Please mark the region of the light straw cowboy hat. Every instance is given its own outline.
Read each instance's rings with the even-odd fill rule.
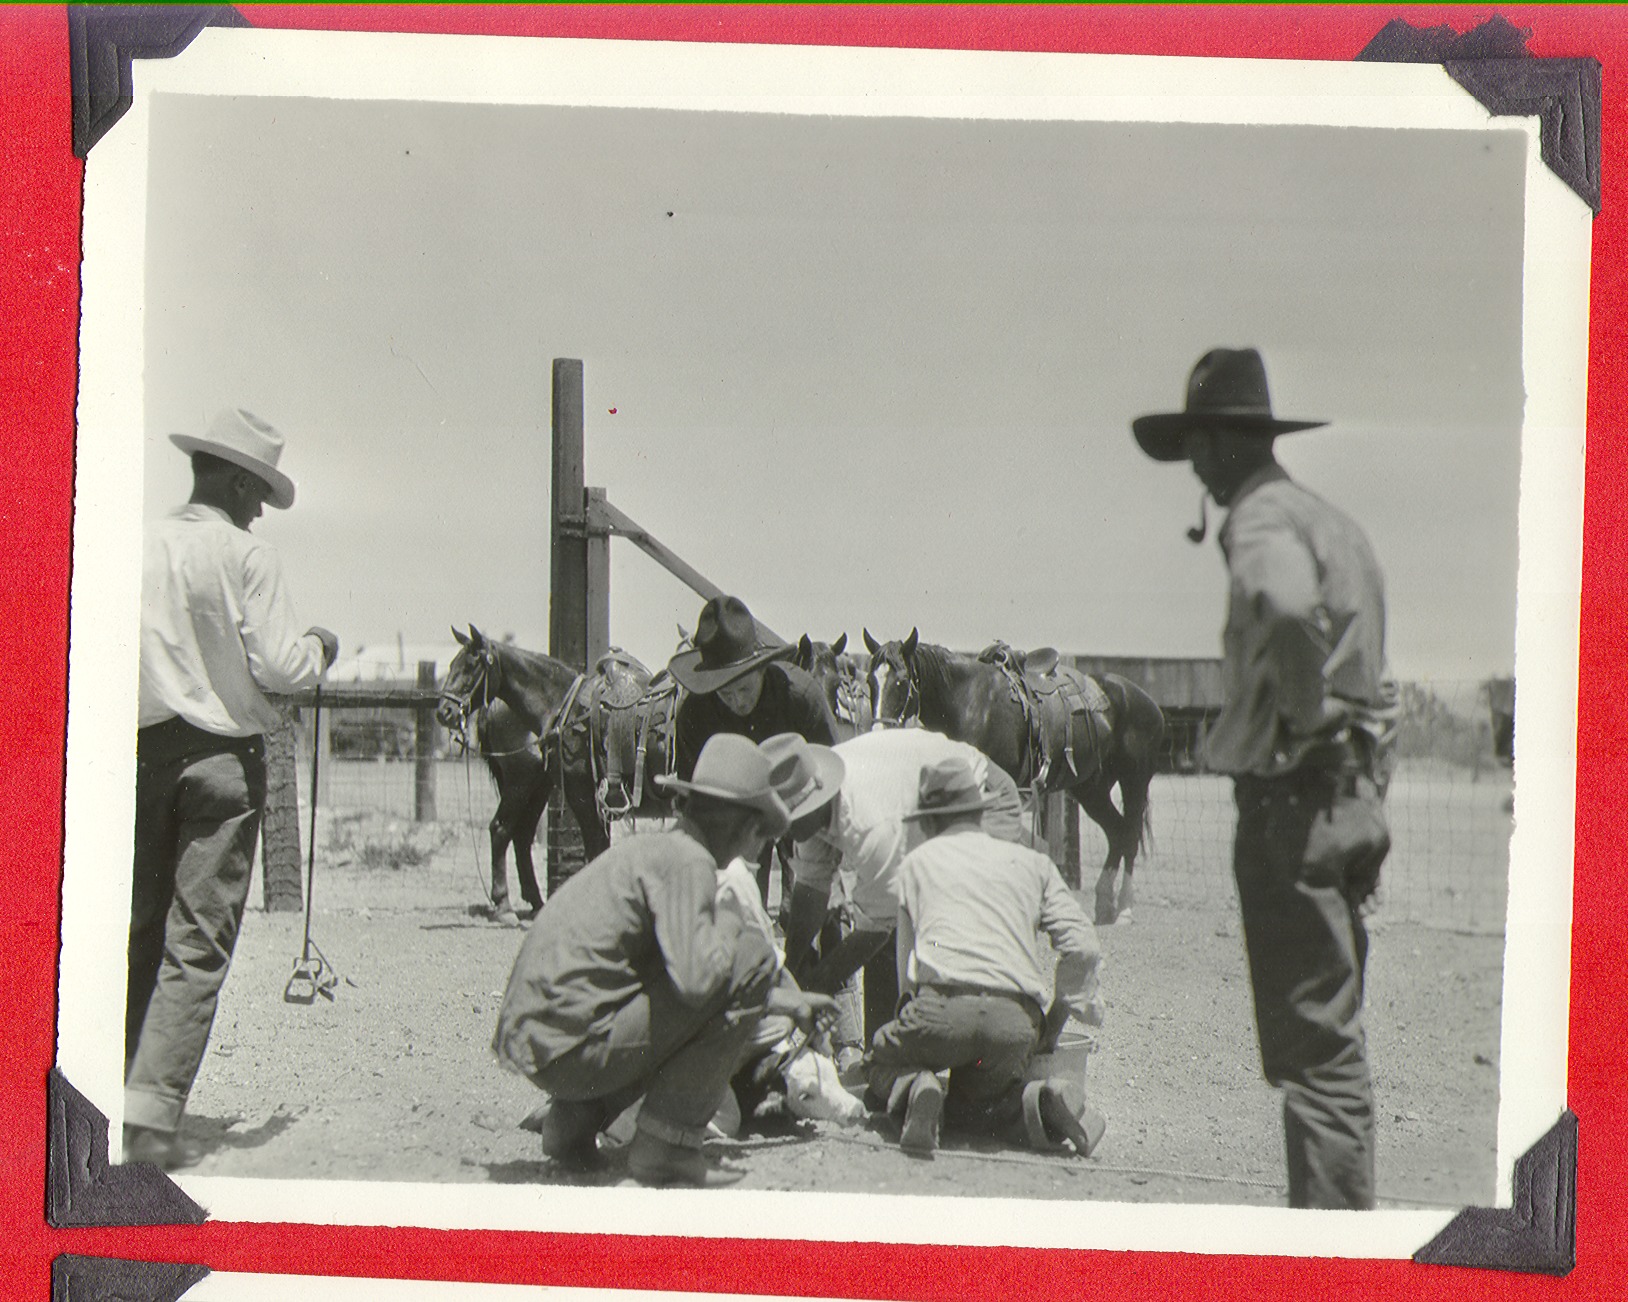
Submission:
[[[760,749],[770,760],[773,785],[787,807],[792,823],[822,807],[839,794],[845,775],[845,764],[832,748],[810,742],[797,733],[781,733],[760,742]]]
[[[276,468],[284,446],[283,436],[274,428],[244,409],[227,409],[214,416],[204,437],[173,433],[169,437],[176,446],[188,455],[199,452],[210,454],[250,472],[267,484],[271,490],[266,502],[276,509],[287,509],[294,503],[296,489],[293,481]]]
[[[1133,433],[1142,450],[1153,459],[1165,462],[1186,460],[1185,435],[1193,429],[1224,428],[1238,432],[1266,436],[1306,430],[1326,425],[1326,421],[1281,420],[1272,415],[1263,360],[1255,348],[1234,349],[1218,348],[1206,353],[1195,365],[1189,377],[1185,410],[1180,412],[1145,415],[1132,420]]]
[[[903,821],[914,821],[928,817],[980,813],[997,803],[994,797],[985,793],[968,762],[958,757],[951,757],[923,765],[919,779],[917,809],[903,816]]]
[[[765,643],[750,612],[743,602],[731,595],[710,599],[700,612],[693,640],[693,649],[678,653],[669,662],[668,671],[685,689],[695,694],[708,694],[731,683],[764,664],[791,656],[796,649],[789,645],[776,646]]]
[[[737,734],[722,733],[715,735],[706,742],[698,758],[691,779],[687,781],[665,774],[655,777],[659,786],[676,793],[701,795],[720,801],[752,809],[764,816],[770,836],[777,839],[787,830],[791,821],[786,807],[773,786],[770,760],[753,741]]]

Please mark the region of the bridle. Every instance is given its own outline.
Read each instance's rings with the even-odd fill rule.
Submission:
[[[462,695],[443,689],[438,696],[440,702],[451,707],[457,714],[456,732],[464,748],[468,750],[467,721],[474,710],[487,710],[498,697],[501,686],[501,663],[491,649],[487,648],[473,654],[478,666],[474,671],[467,691]]]
[[[879,690],[873,705],[873,729],[909,727],[918,724],[922,702],[919,686],[913,671],[901,658],[899,676],[903,678],[905,685],[904,703],[896,716],[884,715]],[[875,687],[874,667],[869,677],[870,684]]]

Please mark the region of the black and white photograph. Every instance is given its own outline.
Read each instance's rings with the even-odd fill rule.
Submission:
[[[1492,117],[1438,66],[206,30],[178,57],[142,67],[132,106],[87,159],[58,1067],[111,1122],[116,1159],[155,1162],[215,1219],[1407,1258],[1463,1207],[1509,1205],[1512,1165],[1565,1108],[1590,207],[1540,159],[1534,119]]]

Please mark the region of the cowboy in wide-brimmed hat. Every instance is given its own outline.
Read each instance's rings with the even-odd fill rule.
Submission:
[[[1229,510],[1219,536],[1231,583],[1223,641],[1224,706],[1205,736],[1206,766],[1234,776],[1238,809],[1234,863],[1265,1077],[1283,1091],[1289,1203],[1295,1207],[1362,1208],[1374,1206],[1374,1110],[1361,1017],[1367,940],[1362,917],[1390,843],[1381,803],[1397,700],[1386,667],[1384,583],[1374,551],[1360,527],[1341,511],[1293,481],[1274,456],[1276,437],[1323,424],[1273,416],[1260,352],[1247,348],[1211,350],[1192,368],[1185,410],[1133,419],[1135,441],[1155,461],[1188,460],[1210,496]],[[1202,542],[1203,523],[1188,536]]]
[[[213,417],[204,436],[172,433],[169,438],[175,446],[193,458],[196,473],[198,453],[241,472],[246,472],[259,482],[261,499],[268,505],[284,511],[293,505],[296,492],[295,483],[277,467],[285,444],[281,434],[273,427],[245,409],[234,408],[222,411]],[[216,469],[206,461],[205,469]]]
[[[716,908],[717,876],[736,856],[750,856],[789,825],[788,809],[775,789],[770,761],[749,738],[723,734],[708,741],[690,779],[657,779],[680,798],[680,815],[671,830],[622,838],[553,893],[525,941],[511,973],[493,1045],[500,1058],[548,1093],[551,1105],[538,1121],[546,1155],[567,1167],[598,1164],[597,1135],[642,1098],[628,1157],[628,1169],[641,1183],[707,1186],[731,1182],[743,1173],[715,1168],[701,1151],[706,1128],[725,1101],[731,1079],[763,1015],[783,1015],[811,1034],[831,1009],[831,1000],[780,984],[772,939],[730,910]]]
[[[1182,412],[1145,415],[1132,420],[1135,439],[1147,455],[1161,462],[1191,461],[1209,496],[1225,507],[1229,505],[1241,484],[1262,467],[1274,461],[1273,441],[1278,435],[1318,428],[1328,422],[1279,419],[1272,414],[1263,359],[1256,349],[1217,348],[1205,354],[1193,368],[1188,383],[1186,405]],[[1202,542],[1207,532],[1207,514],[1201,506],[1201,524],[1187,535],[1194,543]]]
[[[667,669],[686,692],[674,715],[674,770],[680,778],[688,777],[706,740],[720,733],[740,734],[760,743],[778,733],[793,732],[813,743],[828,747],[836,742],[836,724],[819,684],[805,671],[788,662],[796,648],[766,638],[744,602],[728,594],[708,600],[698,617],[692,648],[673,656]],[[766,902],[769,885],[768,851],[759,864],[759,890]]]
[[[748,607],[737,597],[721,596],[710,600],[702,608],[692,640],[692,648],[676,654],[669,662],[669,672],[688,692],[705,695],[728,687],[767,664],[790,658],[796,649],[790,645],[765,641]]]
[[[203,435],[171,434],[171,440],[191,461],[193,489],[185,506],[147,525],[143,544],[134,867],[128,944],[124,1158],[172,1168],[192,1164],[202,1152],[180,1136],[180,1122],[200,1065],[241,922],[266,789],[263,735],[284,721],[270,697],[313,687],[338,655],[338,639],[330,630],[298,623],[275,550],[248,530],[266,504],[285,510],[295,499],[294,483],[279,468],[284,439],[273,426],[239,407],[216,414]]]
[[[928,839],[904,857],[898,868],[898,944],[901,999],[896,1017],[875,1033],[866,1062],[871,1097],[901,1117],[901,1148],[925,1156],[936,1148],[941,1115],[947,1126],[1044,1149],[1090,1155],[1106,1130],[1106,1120],[1084,1100],[1082,1080],[1028,1079],[1036,1052],[1050,1052],[1071,1012],[1093,1023],[1102,1018],[1094,987],[1100,955],[1094,931],[1047,855],[991,836],[981,826],[982,813],[995,803],[966,759],[956,754],[922,765],[915,809],[903,817],[920,823]],[[1055,972],[1036,941],[1043,931],[1058,955]]]

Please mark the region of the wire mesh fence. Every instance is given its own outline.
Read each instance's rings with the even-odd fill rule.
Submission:
[[[1512,821],[1512,770],[1496,757],[1483,684],[1438,682],[1407,685],[1394,774],[1386,803],[1394,844],[1382,876],[1378,917],[1456,930],[1495,934],[1504,928]],[[330,745],[322,762],[317,843],[322,854],[372,856],[408,869],[432,847],[450,853],[472,887],[491,878],[487,826],[497,806],[497,793],[479,757],[464,756],[438,727],[431,770],[432,810],[424,810],[423,769],[407,736],[415,718],[411,710],[335,710]],[[1231,779],[1202,771],[1158,774],[1151,789],[1151,838],[1136,871],[1139,901],[1208,906],[1232,896],[1231,845],[1235,817]],[[1106,853],[1106,842],[1096,825],[1081,817],[1080,857],[1087,889]],[[302,739],[299,760],[301,805],[308,799],[310,743]]]

